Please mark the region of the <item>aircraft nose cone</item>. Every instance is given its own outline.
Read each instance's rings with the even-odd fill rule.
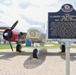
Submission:
[[[11,33],[10,29],[6,29],[3,33],[3,38],[6,40],[10,40],[12,36],[12,31]]]
[[[8,36],[8,33],[4,33],[4,36]]]

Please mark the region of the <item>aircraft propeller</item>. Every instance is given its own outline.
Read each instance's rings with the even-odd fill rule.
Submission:
[[[12,52],[13,50],[13,49],[12,45],[10,41],[10,38],[12,34],[12,31],[16,26],[18,22],[19,21],[16,21],[9,30],[4,33],[3,36],[5,36],[7,39],[10,45]]]

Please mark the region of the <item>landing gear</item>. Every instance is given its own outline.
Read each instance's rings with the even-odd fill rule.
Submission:
[[[37,60],[38,58],[39,53],[38,48],[37,42],[36,41],[35,47],[36,47],[33,51],[33,56],[32,60]]]
[[[18,53],[23,52],[21,50],[22,46],[19,44],[17,44],[16,48],[16,52],[20,52]]]
[[[33,51],[33,58],[37,58],[38,60],[38,51],[39,50],[35,49]]]
[[[61,45],[61,53],[65,53],[65,45]]]

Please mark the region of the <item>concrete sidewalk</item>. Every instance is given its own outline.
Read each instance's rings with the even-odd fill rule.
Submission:
[[[15,54],[17,53],[11,51],[10,49],[8,50],[0,50],[0,75],[66,75],[66,63],[65,54],[60,54],[60,49],[49,49],[45,50],[47,49],[42,49],[40,50],[39,59],[35,61],[33,60],[31,60],[32,54],[33,49],[25,48],[21,49],[23,50],[23,52],[19,54]],[[71,52],[70,69],[70,75],[76,75],[76,49],[71,49],[70,52]]]

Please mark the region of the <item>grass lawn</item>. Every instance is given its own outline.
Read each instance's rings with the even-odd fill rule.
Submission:
[[[10,49],[10,45],[8,44],[0,44],[0,49]],[[14,46],[13,45],[13,47],[14,47]]]
[[[39,48],[60,48],[60,45],[59,44],[53,43],[52,42],[46,42],[46,45],[49,45],[49,46],[39,46]],[[9,44],[0,44],[0,50],[10,49],[10,45]],[[25,45],[23,45],[23,48],[33,48],[34,46],[25,46]],[[71,46],[71,48],[76,48],[75,44],[74,46]],[[16,46],[13,44],[12,45],[14,49]],[[51,46],[50,46],[51,45]],[[52,45],[53,45],[53,46]]]

